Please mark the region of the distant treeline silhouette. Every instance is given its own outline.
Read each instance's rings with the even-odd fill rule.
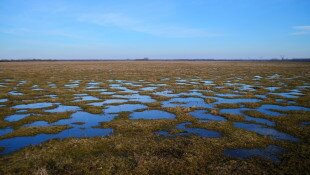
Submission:
[[[276,58],[270,59],[155,59],[143,58],[141,59],[0,59],[0,62],[29,62],[42,61],[46,62],[63,61],[252,61],[259,62],[263,61],[280,62],[310,62],[310,58],[302,58],[282,59],[274,59]]]

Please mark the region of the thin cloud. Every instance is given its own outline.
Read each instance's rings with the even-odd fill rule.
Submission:
[[[18,35],[20,36],[28,34],[30,31],[29,29],[25,28],[8,28],[4,29],[0,29],[0,33],[12,35]]]
[[[6,29],[0,29],[0,33],[1,33],[23,37],[31,35],[42,36],[62,37],[63,37],[71,39],[82,39],[84,38],[79,35],[73,34],[72,33],[60,30],[57,29],[57,30],[50,29],[46,30],[31,30],[27,28],[10,28]]]
[[[296,31],[295,32],[291,34],[295,35],[305,35],[310,34],[310,26],[295,26],[292,28]]]
[[[82,22],[85,22],[94,24],[107,27],[115,27],[127,30],[144,33],[157,36],[172,37],[210,37],[219,36],[222,34],[214,33],[210,32],[204,29],[194,28],[176,26],[168,25],[170,26],[157,24],[157,25],[147,23],[147,22],[132,18],[120,13],[109,13],[105,14],[84,14],[77,19]]]

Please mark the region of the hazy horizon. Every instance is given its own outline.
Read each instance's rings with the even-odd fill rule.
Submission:
[[[268,59],[285,57],[286,58],[310,58],[310,1],[304,0],[272,0],[268,1],[254,0],[195,0],[191,1],[181,0],[170,0],[144,1],[140,0],[128,1],[123,0],[117,1],[102,1],[98,0],[86,1],[60,0],[47,1],[33,0],[0,0],[0,59],[141,59],[145,57],[152,59]]]

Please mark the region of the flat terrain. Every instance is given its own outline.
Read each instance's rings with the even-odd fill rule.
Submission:
[[[112,62],[104,61],[82,62],[58,61],[54,62],[0,62],[0,174],[310,174],[310,64],[306,62],[301,63],[287,62],[210,62],[128,61]]]

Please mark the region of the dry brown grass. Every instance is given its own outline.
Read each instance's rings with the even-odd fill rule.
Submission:
[[[118,117],[110,122],[102,123],[101,127],[113,127],[113,135],[105,138],[98,138],[54,140],[7,155],[0,157],[0,174],[122,174],[310,174],[309,162],[310,152],[310,126],[301,127],[300,122],[309,121],[309,112],[287,112],[287,117],[272,118],[259,113],[250,112],[254,117],[267,118],[277,123],[276,129],[294,135],[300,139],[300,143],[295,143],[273,140],[269,137],[264,137],[257,134],[233,127],[233,121],[245,121],[242,116],[226,114],[227,122],[200,122],[188,113],[198,108],[161,108],[161,102],[171,98],[153,95],[151,91],[143,92],[143,95],[149,95],[158,102],[146,104],[149,109],[160,109],[176,114],[176,120],[130,120],[128,112],[120,113]],[[272,86],[282,87],[282,82],[288,86],[278,91],[284,91],[310,81],[310,63],[278,62],[167,62],[155,61],[139,62],[100,61],[96,62],[0,62],[0,80],[13,79],[6,87],[0,88],[0,98],[6,98],[10,101],[2,103],[7,106],[0,109],[0,128],[10,126],[16,129],[10,137],[59,132],[66,128],[24,128],[23,124],[41,120],[52,122],[69,117],[70,113],[61,113],[53,115],[44,113],[41,109],[28,111],[41,114],[42,116],[31,116],[14,123],[6,122],[3,117],[16,113],[11,107],[18,104],[41,102],[59,102],[65,105],[76,105],[91,113],[102,113],[103,107],[90,107],[87,102],[72,102],[76,93],[87,93],[103,100],[111,99],[111,95],[103,95],[98,92],[89,92],[85,91],[86,84],[92,80],[104,83],[99,86],[119,94],[126,94],[110,87],[106,80],[122,80],[135,81],[144,80],[151,83],[159,84],[163,83],[168,85],[159,88],[155,91],[170,90],[177,92],[187,92],[192,89],[205,90],[211,90],[215,92],[201,92],[205,95],[212,96],[216,93],[232,93],[237,87],[224,87],[220,90],[214,87],[223,85],[227,81],[249,84],[255,86],[256,92],[245,92],[244,97],[252,97],[256,94],[263,94],[267,92],[263,87]],[[279,164],[261,158],[241,159],[234,159],[223,155],[223,151],[228,148],[262,148],[270,144],[276,144],[286,149]],[[192,127],[204,128],[222,132],[222,137],[217,139],[203,138],[197,136],[165,138],[154,134],[155,131],[164,130],[173,133],[178,131],[174,127],[181,122],[192,122]],[[202,80],[213,80],[215,85],[192,85],[180,86],[175,84],[176,77],[188,80],[198,77]],[[277,104],[275,100],[278,96],[270,95],[260,103],[245,103],[245,107],[256,107],[262,104]],[[310,96],[309,89],[301,91],[306,95],[295,100],[299,106],[309,106]],[[255,75],[266,77],[275,74],[281,75],[280,79],[269,80],[265,78],[260,81],[260,86],[255,85],[256,81],[252,80]],[[81,80],[80,87],[70,89],[63,87],[71,80]],[[14,88],[26,95],[20,96],[14,96],[6,94]],[[219,108],[239,107],[240,105],[222,104],[215,106]],[[45,90],[35,92],[30,89],[35,83]],[[16,87],[19,80],[27,80],[26,84]],[[56,83],[57,88],[50,88],[46,82]],[[53,94],[58,96],[55,100],[43,96]],[[211,114],[219,114],[218,109],[210,109]],[[209,98],[204,101],[212,104],[213,100]],[[142,88],[141,87],[127,87],[133,90]],[[299,79],[286,79],[297,75]],[[160,81],[164,78],[170,78],[166,81]],[[243,78],[237,81],[236,77]]]

